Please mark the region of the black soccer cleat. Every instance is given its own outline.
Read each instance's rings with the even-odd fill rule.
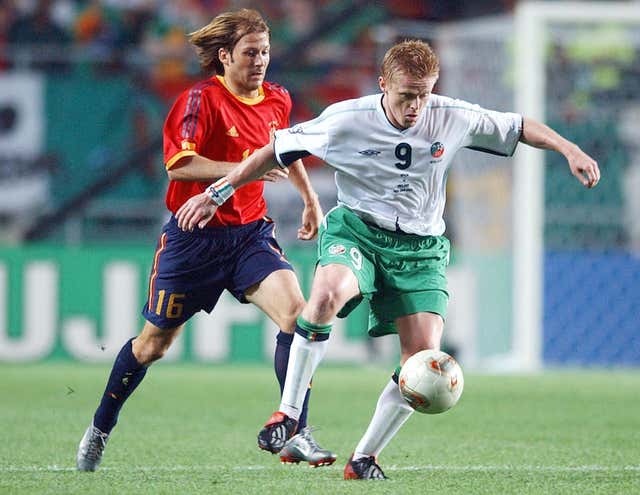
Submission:
[[[376,457],[372,456],[361,458],[354,461],[352,455],[344,468],[344,479],[346,480],[350,479],[373,480],[383,480],[388,479],[376,461]]]
[[[297,421],[289,417],[281,411],[276,411],[268,420],[258,435],[258,444],[259,448],[275,454],[281,451],[287,441],[294,435],[297,425]]]

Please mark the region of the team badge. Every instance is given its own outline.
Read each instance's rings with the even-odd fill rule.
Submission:
[[[195,143],[188,140],[184,140],[182,141],[181,142],[181,149],[184,150],[193,151],[197,148],[196,147]]]
[[[338,255],[343,254],[346,252],[346,248],[342,245],[338,244],[335,244],[330,246],[328,250],[330,254],[334,255]]]
[[[432,144],[430,151],[432,157],[437,158],[441,157],[443,154],[445,149],[443,144],[440,142],[436,142]]]

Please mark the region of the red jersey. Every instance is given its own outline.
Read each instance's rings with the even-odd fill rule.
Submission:
[[[245,98],[234,95],[226,86],[222,77],[215,76],[197,84],[180,95],[169,112],[163,129],[165,166],[168,170],[182,157],[198,154],[214,161],[239,162],[269,142],[271,133],[276,129],[289,127],[289,117],[292,105],[288,91],[279,85],[267,82],[263,83],[256,98]],[[232,197],[219,207],[209,226],[221,226],[247,224],[263,217],[267,210],[263,195],[264,181],[254,181],[239,188]],[[166,203],[169,210],[174,213],[191,197],[204,191],[211,182],[179,181],[170,181],[166,197]]]

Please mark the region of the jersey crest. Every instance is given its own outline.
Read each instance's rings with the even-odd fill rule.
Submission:
[[[445,150],[444,145],[440,142],[436,142],[431,145],[430,152],[432,156],[432,157],[437,158],[441,157],[443,154]]]

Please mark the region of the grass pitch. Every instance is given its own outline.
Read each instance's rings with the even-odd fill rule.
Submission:
[[[101,468],[97,473],[79,473],[74,470],[76,447],[96,407],[110,367],[54,364],[26,366],[0,365],[0,493],[157,494],[207,493],[260,494],[472,494],[640,494],[640,371],[550,372],[535,376],[466,376],[464,393],[457,407],[438,416],[414,415],[378,459],[390,480],[385,482],[342,481],[342,468],[368,423],[378,396],[391,371],[381,368],[321,367],[316,377],[309,423],[322,427],[314,434],[321,444],[334,449],[339,455],[336,465],[317,469],[279,464],[278,458],[256,448],[256,433],[277,404],[277,385],[270,367],[155,365],[122,411],[119,423],[109,440]]]

